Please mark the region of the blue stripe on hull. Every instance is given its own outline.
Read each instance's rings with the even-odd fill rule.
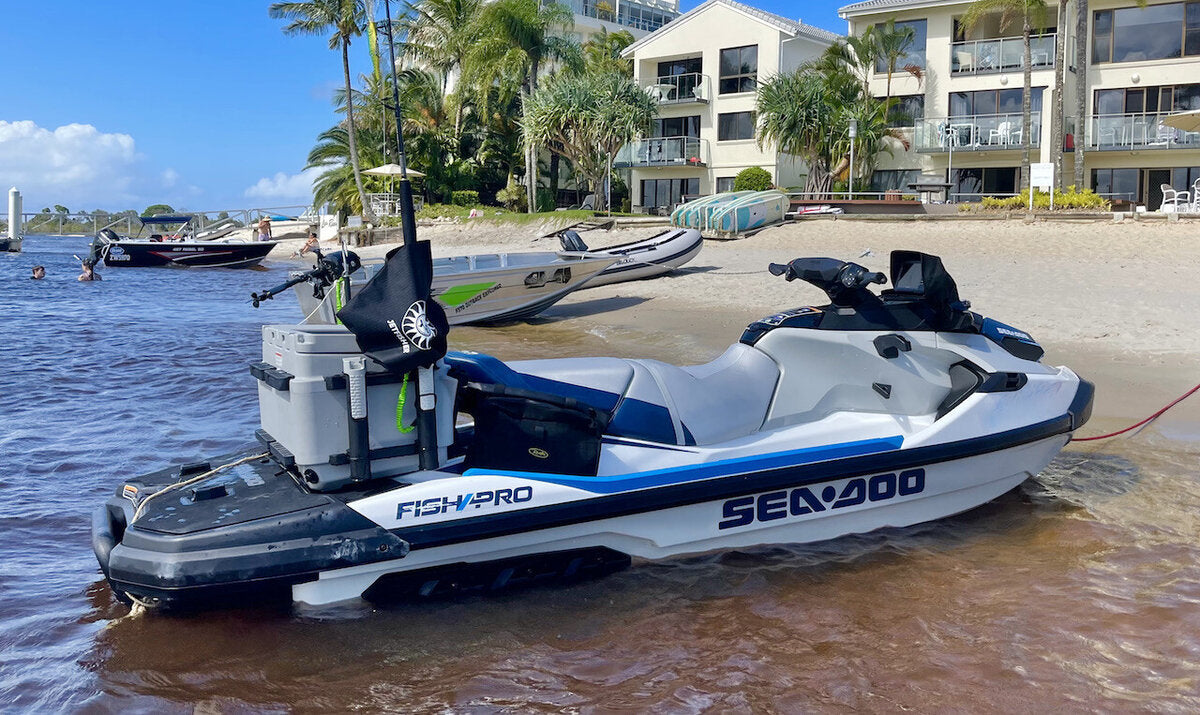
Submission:
[[[798,466],[833,459],[867,455],[899,449],[903,443],[903,436],[849,442],[725,460],[695,465],[689,465],[611,476],[589,477],[503,470],[467,469],[463,476],[493,475],[514,477],[575,488],[598,494],[610,494],[662,486],[791,466]]]

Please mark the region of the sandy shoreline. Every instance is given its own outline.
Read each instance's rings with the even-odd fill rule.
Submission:
[[[954,222],[811,221],[786,224],[738,241],[707,241],[701,254],[682,270],[661,278],[582,290],[567,297],[536,321],[603,335],[607,329],[623,336],[591,345],[592,353],[643,354],[683,363],[707,360],[737,338],[747,322],[780,309],[825,302],[823,294],[805,283],[788,283],[767,273],[767,264],[804,256],[830,256],[854,261],[886,273],[889,251],[902,247],[940,255],[958,284],[960,294],[979,312],[1028,331],[1047,347],[1047,363],[1067,364],[1098,383],[1097,423],[1142,416],[1200,381],[1200,224],[1167,222],[1024,223],[1020,221]],[[431,241],[436,256],[506,251],[555,250],[557,240],[536,238],[546,227],[486,224],[422,226],[418,235]],[[590,246],[601,247],[649,236],[660,228],[644,227],[583,234]],[[1200,420],[1200,400],[1189,400],[1171,413],[1174,419]],[[383,255],[390,245],[356,249],[363,257]]]

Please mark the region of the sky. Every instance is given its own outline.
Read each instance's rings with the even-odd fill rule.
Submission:
[[[189,211],[277,207],[309,203],[313,173],[302,170],[317,136],[338,121],[330,99],[343,82],[340,53],[328,47],[328,37],[284,36],[281,22],[267,17],[268,0],[61,0],[5,3],[0,33],[5,69],[0,99],[0,189],[20,188],[26,212],[62,205],[73,211],[143,209],[158,202]],[[757,7],[839,33],[846,31],[835,10],[845,2],[752,0]],[[352,71],[356,78],[368,65],[365,39],[351,46]],[[702,0],[681,0],[684,12]]]

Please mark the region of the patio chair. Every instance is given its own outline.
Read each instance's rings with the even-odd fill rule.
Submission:
[[[1177,213],[1189,211],[1191,207],[1190,195],[1188,191],[1178,191],[1168,184],[1162,184],[1160,186],[1163,199],[1159,209],[1160,212],[1175,212]]]
[[[961,72],[972,72],[974,69],[974,57],[972,53],[964,51],[955,51],[956,71]]]
[[[996,128],[989,131],[989,135],[988,144],[998,144],[1007,145],[1011,142],[1012,124],[1006,121],[1000,123]]]

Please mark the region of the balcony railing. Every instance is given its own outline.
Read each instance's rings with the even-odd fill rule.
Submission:
[[[617,7],[618,3],[611,0],[565,0],[564,4],[577,14],[648,32],[653,32],[679,15],[678,6],[662,0],[639,0],[633,3],[622,3],[618,13]]]
[[[1009,114],[973,115],[947,117],[925,118],[917,122],[914,129],[913,148],[920,152],[1008,150],[1020,149],[1024,144],[1022,133],[1022,113]],[[1031,112],[1031,147],[1040,147],[1041,116],[1039,112]]]
[[[638,140],[626,145],[619,151],[613,164],[614,168],[683,166],[704,167],[708,162],[708,140],[693,137],[657,137]]]
[[[1179,149],[1200,149],[1200,132],[1187,132],[1165,125],[1162,121],[1169,113],[1154,114],[1121,114],[1095,115],[1089,118],[1086,129],[1087,150]]]
[[[700,73],[686,73],[686,74],[663,76],[651,78],[643,83],[644,88],[657,103],[661,105],[696,103],[707,103],[711,93],[708,76]]]
[[[972,40],[953,43],[951,47],[951,65],[952,75],[971,75],[1019,71],[1024,69],[1024,49],[1022,36],[982,40]],[[1048,34],[1031,37],[1031,66],[1034,70],[1053,67],[1055,58],[1056,34]]]

